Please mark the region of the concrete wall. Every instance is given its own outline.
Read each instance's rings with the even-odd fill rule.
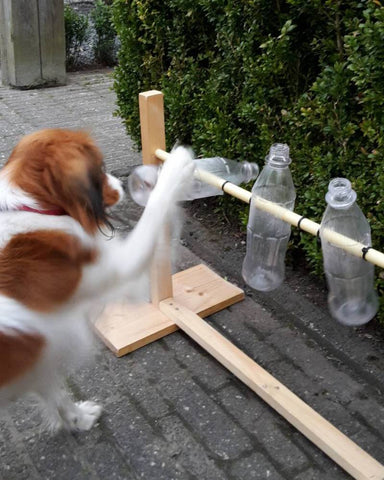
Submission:
[[[65,42],[64,19],[64,7],[63,0],[0,0],[0,43],[2,82],[19,88],[31,88],[46,85],[64,84],[66,79],[65,64]]]

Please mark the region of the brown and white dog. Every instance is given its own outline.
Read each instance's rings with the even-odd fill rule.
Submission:
[[[108,301],[128,293],[137,298],[144,294],[140,286],[140,280],[147,272],[162,227],[172,213],[174,206],[193,174],[193,163],[187,149],[177,148],[163,168],[157,184],[135,229],[124,239],[113,238],[107,242],[101,231],[109,226],[107,209],[122,198],[123,192],[119,180],[105,173],[101,153],[87,133],[72,130],[48,129],[31,134],[20,140],[0,173],[0,405],[26,392],[34,392],[43,403],[49,427],[54,431],[62,427],[74,430],[89,430],[101,414],[101,406],[89,401],[75,403],[65,391],[64,378],[72,368],[78,366],[92,342],[88,322],[88,315],[95,302]]]

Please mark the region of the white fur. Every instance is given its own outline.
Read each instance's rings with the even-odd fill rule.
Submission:
[[[41,359],[28,373],[0,390],[0,405],[23,393],[30,392],[37,394],[43,404],[49,428],[55,430],[62,427],[72,430],[89,430],[99,417],[102,408],[91,402],[74,403],[65,391],[63,378],[73,369],[82,363],[92,346],[92,336],[88,327],[88,321],[95,303],[106,302],[123,295],[138,298],[146,297],[140,279],[145,278],[163,227],[175,210],[175,206],[193,175],[194,166],[190,153],[180,146],[172,154],[162,170],[159,180],[137,225],[127,238],[107,240],[99,234],[93,237],[84,232],[79,223],[67,216],[51,216],[19,211],[0,211],[0,249],[17,233],[50,229],[64,231],[76,236],[86,245],[96,246],[99,251],[97,262],[85,267],[77,291],[65,305],[48,314],[34,312],[13,299],[0,294],[0,332],[15,329],[27,332],[38,332],[48,340]],[[0,176],[0,206],[15,207],[25,202],[26,195],[9,185],[6,178]],[[110,184],[122,194],[120,182],[109,175]]]
[[[27,206],[31,208],[38,208],[38,203],[29,195],[16,186],[11,184],[8,179],[8,174],[2,171],[0,179],[0,211],[12,210],[22,205]]]
[[[110,174],[107,173],[108,182],[113,189],[119,192],[119,199],[117,203],[116,204],[120,203],[120,202],[124,196],[124,191],[120,180]]]

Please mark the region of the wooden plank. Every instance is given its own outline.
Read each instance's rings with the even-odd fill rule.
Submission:
[[[155,164],[160,163],[156,157],[155,152],[157,148],[165,148],[165,131],[164,108],[164,101],[162,92],[154,90],[145,92],[139,94],[140,121],[141,131],[142,155],[143,164]],[[151,301],[156,307],[162,299],[173,297],[171,270],[172,272],[171,259],[170,236],[170,227],[168,224],[162,233],[162,243],[161,252],[155,253],[151,269]]]
[[[168,318],[173,320],[179,327],[271,406],[353,477],[358,480],[384,480],[384,467],[356,444],[310,407],[286,387],[197,315],[186,308],[173,299],[167,299],[160,303],[160,309]]]
[[[151,287],[151,303],[157,307],[160,301],[173,296],[172,275],[171,248],[171,241],[170,226],[166,224],[159,237],[159,241],[161,246],[156,249],[152,262],[150,283]]]
[[[162,92],[155,90],[144,92],[139,94],[140,123],[141,129],[142,154],[143,164],[156,164],[160,163],[155,154],[156,148],[165,149],[165,134],[164,111],[164,101]]]
[[[104,342],[117,356],[121,356],[173,332],[178,329],[173,320],[165,316],[152,304],[118,304],[107,306],[102,314],[95,323],[94,327],[96,332]],[[243,299],[245,294],[241,289],[231,284],[204,265],[198,265],[173,275],[173,287],[177,300],[199,315],[206,316],[216,312]]]
[[[204,264],[201,264],[177,273],[173,275],[174,299],[200,316],[205,317],[210,315],[244,299],[244,291],[223,279]]]
[[[163,314],[153,305],[148,303],[142,304],[126,304],[122,303],[107,306],[103,313],[97,320],[94,326],[97,334],[116,356],[120,357],[177,330],[177,326]]]

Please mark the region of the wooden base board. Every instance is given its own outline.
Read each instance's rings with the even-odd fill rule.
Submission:
[[[119,357],[124,355],[177,330],[176,324],[152,304],[114,304],[106,307],[95,323],[95,331],[109,348]],[[244,299],[244,291],[223,279],[205,265],[202,264],[177,273],[172,276],[174,299],[182,305],[203,318]]]

